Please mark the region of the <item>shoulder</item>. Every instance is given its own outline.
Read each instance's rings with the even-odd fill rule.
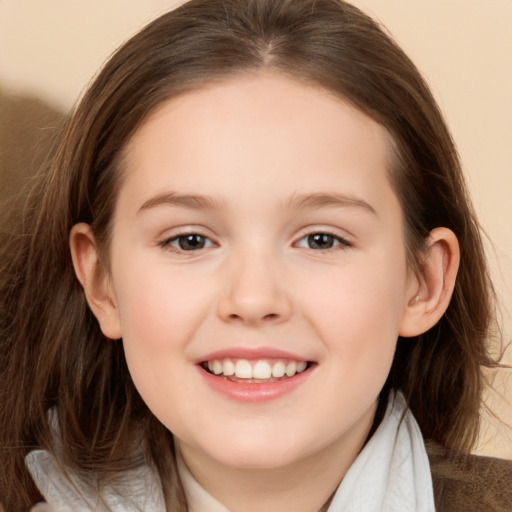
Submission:
[[[426,446],[431,468],[437,512],[469,512],[473,511],[484,512],[512,512],[512,461],[489,457],[484,457],[463,453],[445,448],[428,440]]]

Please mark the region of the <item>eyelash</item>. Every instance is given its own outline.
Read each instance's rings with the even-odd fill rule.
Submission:
[[[328,231],[315,231],[302,236],[298,241],[294,243],[294,246],[312,250],[316,252],[323,253],[339,250],[343,250],[352,247],[352,244],[345,239]],[[165,239],[157,245],[176,254],[192,253],[215,246],[215,243],[208,237],[196,232],[191,232],[189,233],[184,233]],[[319,236],[327,237],[327,241],[333,242],[334,246],[322,249],[322,248],[305,247],[299,244],[304,240],[310,244],[315,241],[312,239]],[[195,237],[202,239],[203,245],[196,249],[185,249],[181,247],[176,247],[172,244],[176,242],[181,245],[180,240]]]
[[[209,237],[200,234],[195,232],[191,232],[189,233],[182,233],[178,235],[168,238],[159,243],[158,245],[165,249],[178,254],[189,253],[193,253],[198,251],[202,249],[211,247],[215,245]],[[192,237],[197,237],[203,239],[205,242],[210,244],[207,247],[203,246],[198,249],[184,249],[180,247],[176,247],[171,244],[174,242],[180,243],[180,240],[188,238],[190,239]]]
[[[345,239],[331,232],[327,231],[316,231],[307,234],[299,239],[294,245],[301,247],[298,245],[302,240],[306,240],[311,243],[313,237],[321,236],[326,237],[332,241],[335,245],[331,247],[324,249],[314,249],[311,247],[303,247],[309,249],[313,250],[316,252],[325,253],[338,250],[343,250],[352,247],[352,244]]]

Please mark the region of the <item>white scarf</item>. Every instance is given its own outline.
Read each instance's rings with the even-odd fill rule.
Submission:
[[[435,512],[432,483],[428,458],[420,430],[402,395],[398,392],[389,403],[383,421],[349,469],[338,488],[327,512]],[[65,478],[52,455],[42,449],[27,454],[26,464],[36,484],[49,505],[40,505],[34,510],[57,512],[89,512],[106,510],[99,502],[99,495],[86,491],[76,475],[70,474],[73,486]],[[102,499],[112,512],[138,512],[142,511],[163,512],[165,509],[158,477],[152,468],[145,466],[125,474],[119,487],[108,487],[102,494]],[[182,460],[178,459],[178,467],[189,505],[189,512],[231,512],[206,492],[197,482],[187,469]]]
[[[432,481],[429,462],[420,428],[409,409],[402,394],[398,393],[389,403],[383,421],[349,469],[338,488],[327,512],[435,512]]]

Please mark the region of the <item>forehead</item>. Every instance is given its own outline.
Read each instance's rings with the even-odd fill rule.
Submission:
[[[325,189],[333,186],[333,180],[344,177],[346,186],[354,193],[363,193],[360,189],[371,183],[389,187],[388,172],[390,137],[385,128],[341,98],[320,87],[304,83],[290,77],[268,72],[255,74],[241,75],[207,85],[166,101],[152,113],[133,136],[127,147],[125,162],[125,178],[133,192],[142,199],[143,194],[161,192],[172,188],[191,193],[207,186],[216,194],[229,193],[230,186],[237,186],[236,193],[239,197],[245,194],[249,197],[272,182],[272,188],[300,193],[307,188]]]

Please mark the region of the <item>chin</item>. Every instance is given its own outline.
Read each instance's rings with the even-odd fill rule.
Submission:
[[[225,444],[206,447],[205,453],[210,457],[219,463],[226,466],[243,470],[269,470],[283,468],[298,461],[305,453],[305,447],[300,444],[290,442],[285,444],[282,436],[272,439],[266,438],[262,436],[254,442],[254,438],[242,436],[238,441],[234,439],[227,445]]]

